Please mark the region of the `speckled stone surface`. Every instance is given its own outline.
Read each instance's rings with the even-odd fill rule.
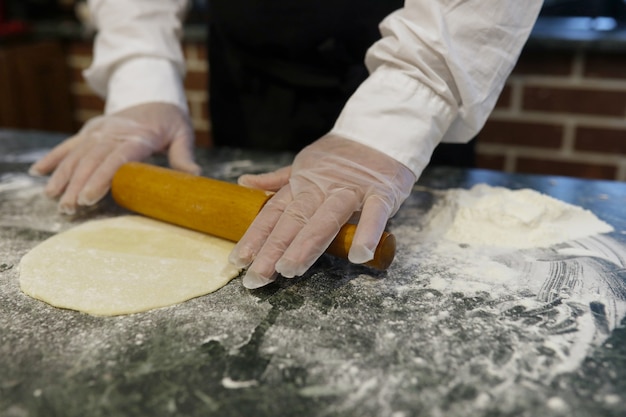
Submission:
[[[441,192],[453,187],[466,188],[481,182],[513,188],[529,187],[591,210],[617,229],[609,237],[614,248],[626,243],[626,184],[551,177],[514,175],[486,171],[437,168],[428,170],[389,227],[398,239],[398,255],[389,271],[377,272],[324,255],[304,277],[281,281],[257,291],[244,290],[239,277],[215,293],[174,306],[128,316],[98,317],[52,307],[19,292],[19,259],[45,238],[86,220],[124,213],[109,198],[93,209],[69,219],[56,213],[54,203],[42,196],[43,181],[25,176],[29,164],[63,136],[0,130],[0,417],[50,416],[376,416],[626,416],[626,329],[622,325],[610,330],[573,368],[557,372],[579,346],[587,343],[576,321],[584,315],[586,306],[563,301],[543,304],[531,310],[520,296],[501,297],[485,291],[468,293],[434,286],[431,277],[439,276],[453,283],[461,268],[434,254],[418,240],[423,219]],[[287,164],[292,156],[224,150],[199,156],[207,175],[231,181],[244,172],[261,172]],[[612,301],[622,302],[626,272],[618,261],[592,263],[613,283]],[[571,259],[548,261],[566,267]],[[508,254],[508,266],[515,265],[515,254]],[[466,248],[469,263],[473,248]],[[555,254],[549,251],[533,258]]]

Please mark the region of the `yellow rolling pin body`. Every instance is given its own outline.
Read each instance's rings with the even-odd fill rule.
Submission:
[[[252,189],[231,183],[185,173],[144,163],[132,162],[123,165],[114,176],[111,190],[114,200],[121,206],[127,209],[149,217],[236,242],[241,239],[247,229],[272,194],[261,190]],[[382,270],[387,269],[395,257],[395,237],[385,232],[378,245],[373,259],[365,265]],[[356,229],[356,225],[346,224],[340,231],[326,251],[329,254],[346,259]]]

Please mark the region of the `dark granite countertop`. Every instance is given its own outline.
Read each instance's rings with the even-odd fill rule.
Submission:
[[[626,23],[618,22],[611,18],[566,17],[540,16],[535,25],[527,43],[526,48],[537,48],[575,50],[577,49],[599,51],[623,52],[626,48]],[[54,21],[41,21],[32,26],[34,36],[47,39],[54,38],[60,39],[87,40],[91,39],[92,34],[85,32],[78,23],[71,21],[58,22]],[[206,24],[194,23],[185,24],[183,36],[186,41],[203,43],[207,41],[208,37]]]
[[[578,17],[546,17],[538,18],[525,48],[536,49],[585,50],[589,51],[623,53],[626,49],[626,24],[607,17],[600,18]]]
[[[89,219],[118,215],[122,211],[109,200],[71,219],[56,213],[54,203],[41,196],[43,181],[26,176],[28,165],[61,139],[61,135],[0,130],[0,417],[53,416],[392,416],[626,416],[626,329],[622,317],[609,315],[626,301],[626,184],[622,183],[437,167],[428,169],[389,227],[398,239],[397,258],[387,272],[378,272],[324,255],[302,278],[281,281],[257,291],[244,290],[239,277],[217,292],[174,306],[128,316],[98,317],[52,307],[22,294],[19,289],[19,260],[27,251],[49,236]],[[522,270],[521,276],[529,280],[542,270],[547,274],[568,274],[580,282],[596,279],[609,284],[601,306],[563,299],[537,303],[532,293],[505,295],[454,285],[487,274],[490,265],[478,263],[475,248],[463,246],[464,256],[450,260],[419,240],[422,220],[443,192],[454,187],[466,188],[478,183],[535,189],[588,209],[615,227],[615,233],[583,242],[590,256],[558,256],[559,251],[509,253],[494,262]],[[207,175],[231,181],[244,172],[260,172],[287,164],[292,156],[223,149],[198,154]],[[589,327],[597,339],[589,340]]]

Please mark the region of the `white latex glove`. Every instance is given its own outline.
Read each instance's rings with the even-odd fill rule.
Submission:
[[[193,154],[194,136],[190,121],[186,113],[173,104],[163,103],[148,103],[135,106],[110,115],[97,117],[91,120],[75,135],[58,145],[48,154],[31,166],[29,173],[33,175],[46,175],[53,172],[45,189],[45,194],[52,198],[59,197],[59,211],[68,214],[73,214],[78,206],[88,206],[94,204],[106,195],[110,187],[113,176],[119,167],[126,162],[143,160],[154,153],[167,151],[170,164],[172,168],[196,174],[200,173],[200,168],[194,161]]]
[[[239,267],[248,267],[243,283],[246,288],[258,288],[275,280],[278,273],[288,278],[301,275],[319,258],[330,244],[340,229],[356,212],[361,212],[357,228],[349,254],[349,260],[354,263],[363,263],[373,259],[374,252],[389,218],[394,215],[403,201],[407,198],[416,179],[412,171],[392,158],[362,144],[335,136],[327,135],[302,150],[294,160],[293,165],[268,174],[242,176],[239,180],[240,185],[278,191],[267,203],[230,254],[230,262]]]

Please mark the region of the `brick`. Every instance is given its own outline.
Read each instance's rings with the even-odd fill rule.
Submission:
[[[85,83],[85,80],[82,73],[82,70],[76,68],[72,68],[70,67],[68,71],[70,78],[70,82],[75,83]]]
[[[201,61],[206,61],[208,56],[207,48],[205,44],[201,43],[188,42],[183,45],[183,51],[185,59],[189,59]]]
[[[91,119],[99,116],[102,115],[102,112],[91,110],[85,110],[77,109],[74,113],[74,117],[75,121],[77,121],[79,125],[82,125]]]
[[[208,75],[206,72],[198,71],[189,71],[186,75],[184,83],[186,89],[207,91],[208,87]]]
[[[207,103],[205,103],[202,107],[201,117],[202,119],[210,121],[211,118],[209,108],[209,104]]]
[[[622,130],[603,128],[578,127],[576,131],[574,147],[577,150],[616,154],[626,154],[626,130]]]
[[[66,59],[66,65],[71,68],[84,69],[88,68],[92,62],[92,58],[90,57],[84,56],[68,55]]]
[[[73,96],[74,104],[76,110],[93,110],[103,112],[105,103],[101,98],[95,95],[87,95],[79,94]]]
[[[512,87],[509,85],[505,85],[496,103],[495,107],[498,108],[510,108],[512,104]]]
[[[585,65],[583,73],[585,77],[622,79],[626,79],[626,56],[622,53],[591,53],[586,56]]]
[[[532,147],[549,148],[557,149],[561,147],[563,134],[563,126],[559,125],[518,121],[488,120],[478,136],[480,142],[487,143],[495,143],[509,145],[516,145]]]
[[[572,73],[574,53],[566,51],[561,52],[552,50],[525,50],[520,56],[516,65],[513,70],[513,74],[518,75],[538,75],[561,76],[568,76]]]
[[[195,131],[195,145],[201,148],[212,148],[213,146],[213,141],[211,132],[203,131]]]
[[[598,90],[574,88],[554,88],[548,87],[526,86],[523,91],[523,109],[527,110],[551,112],[597,115],[623,117],[626,113],[626,91],[618,91]]]
[[[66,51],[67,54],[73,56],[80,56],[87,57],[91,58],[92,54],[92,50],[93,44],[90,42],[71,42],[67,44]]]
[[[195,59],[197,55],[197,44],[195,43],[184,43],[182,48],[183,54],[185,59]]]
[[[479,150],[476,155],[476,166],[477,168],[497,170],[504,170],[505,166],[505,158],[503,155],[481,154]]]
[[[77,132],[85,123],[88,119],[86,119],[84,115],[78,114],[75,113],[73,116],[73,121],[77,129],[75,129],[75,132]]]
[[[188,106],[190,110],[190,113],[193,119],[197,119],[206,121],[208,119],[206,109],[208,105],[206,99],[200,100],[188,100]]]
[[[579,162],[529,158],[523,157],[516,160],[516,172],[536,174],[565,176],[595,179],[603,179],[612,180],[616,179],[617,173],[617,167],[615,166]]]
[[[199,44],[197,51],[199,60],[200,59],[206,61],[208,60],[208,50],[206,44]]]

